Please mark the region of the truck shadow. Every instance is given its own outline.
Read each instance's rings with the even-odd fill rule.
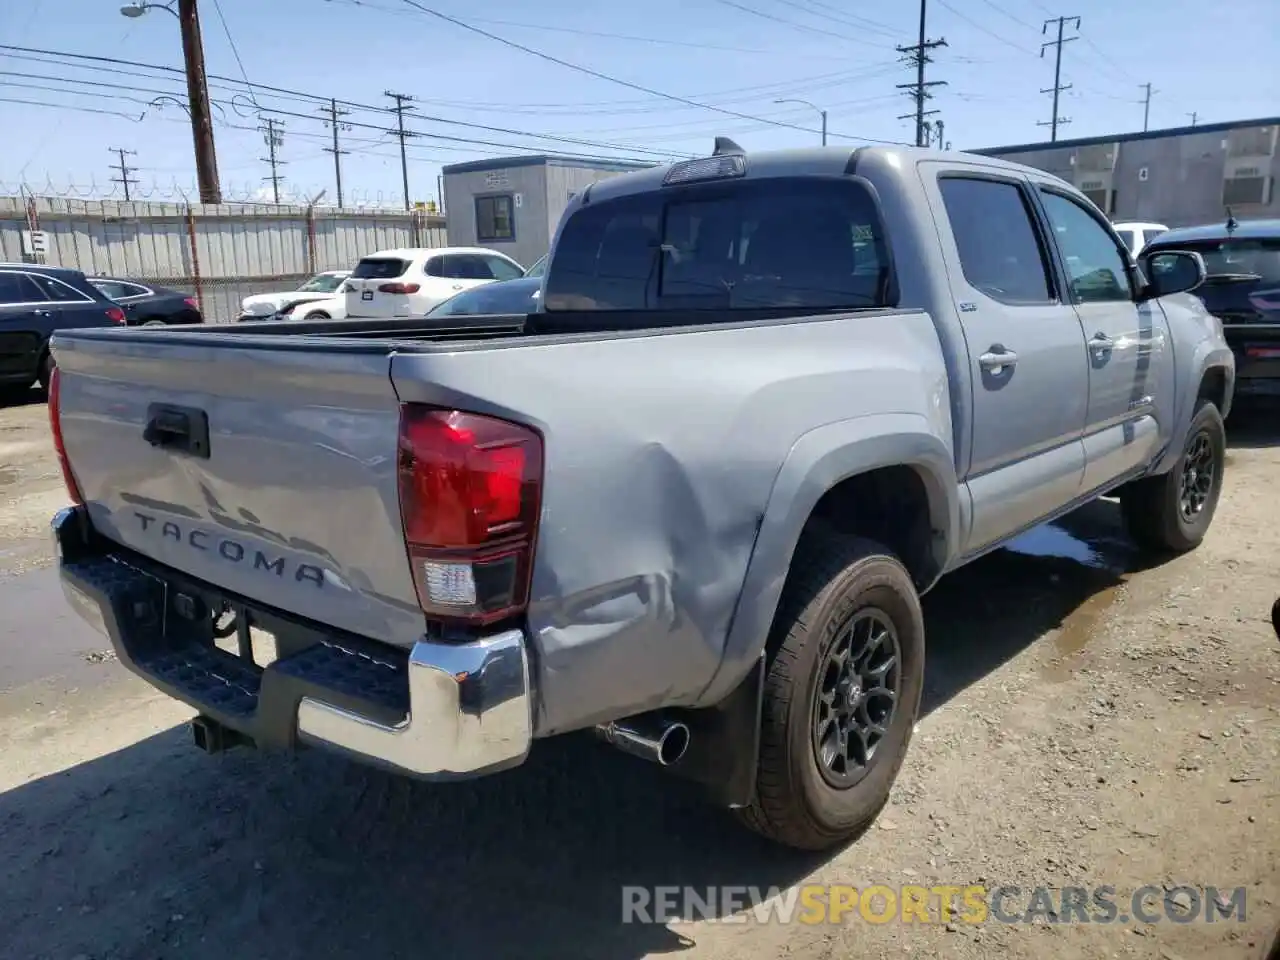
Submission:
[[[182,957],[186,960],[318,955],[337,959],[408,956],[624,960],[691,949],[693,941],[667,924],[623,923],[624,886],[787,888],[816,870],[826,858],[780,850],[742,830],[725,813],[706,807],[691,788],[581,735],[540,744],[524,767],[495,777],[446,787],[414,783],[317,752],[282,757],[242,750],[209,759],[190,747],[183,727],[0,794],[0,919],[11,956]],[[925,708],[932,711],[1058,626],[1068,625],[1140,562],[1118,531],[1115,504],[1101,501],[1061,524],[959,571],[925,598],[930,644]]]
[[[1280,398],[1248,398],[1244,400],[1237,398],[1227,423],[1228,448],[1265,448],[1280,445]]]
[[[45,391],[37,387],[29,388],[20,388],[0,386],[0,409],[20,407],[45,403],[47,399]]]

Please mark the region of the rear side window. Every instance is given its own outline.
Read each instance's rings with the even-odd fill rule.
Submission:
[[[68,285],[58,280],[37,274],[33,274],[31,278],[49,300],[57,302],[64,302],[77,303],[92,302],[92,298]]]
[[[394,279],[400,277],[408,270],[409,262],[405,260],[394,258],[366,258],[359,261],[351,274],[351,278],[364,279]]]
[[[940,179],[939,184],[947,216],[956,244],[965,280],[973,287],[993,299],[1008,304],[1039,304],[1053,301],[1048,269],[1023,192],[1015,184],[994,180],[948,176]]]
[[[0,304],[37,303],[46,302],[48,298],[44,295],[40,289],[27,274],[12,272],[0,273]]]
[[[886,243],[873,198],[862,184],[850,179],[780,178],[699,185],[621,198],[577,209],[565,224],[548,270],[545,311],[804,308],[819,309],[889,306],[890,272]]]
[[[1145,245],[1150,243],[1155,239],[1167,231],[1160,229],[1148,229],[1143,231],[1143,244]]]

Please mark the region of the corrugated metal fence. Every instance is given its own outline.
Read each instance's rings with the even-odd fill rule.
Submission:
[[[351,268],[361,256],[384,248],[445,246],[445,219],[419,211],[345,210],[264,204],[206,205],[31,197],[0,197],[0,262],[31,260],[80,269],[89,275],[132,279],[177,289],[196,297],[208,322],[229,322],[239,315],[241,299],[252,294],[292,289],[317,271]],[[24,252],[23,231],[43,231],[47,240],[47,252],[33,256]]]

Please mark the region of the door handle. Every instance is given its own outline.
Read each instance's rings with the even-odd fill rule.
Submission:
[[[1093,350],[1097,352],[1102,353],[1110,351],[1114,345],[1114,340],[1103,332],[1097,332],[1088,342],[1088,346]]]
[[[1017,354],[998,344],[993,344],[988,351],[979,357],[979,363],[983,369],[993,373],[1001,372],[1003,368],[1016,366]]]
[[[462,289],[462,285],[460,284],[456,284],[452,285],[452,290],[460,290]]]
[[[40,309],[36,309],[32,311],[34,315],[42,317],[48,317],[53,315],[52,311],[48,310]]]

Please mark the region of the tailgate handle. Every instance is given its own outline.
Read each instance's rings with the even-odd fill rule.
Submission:
[[[210,455],[208,420],[206,413],[200,409],[161,404],[150,404],[147,411],[147,423],[142,436],[152,446],[170,449],[207,459]]]

